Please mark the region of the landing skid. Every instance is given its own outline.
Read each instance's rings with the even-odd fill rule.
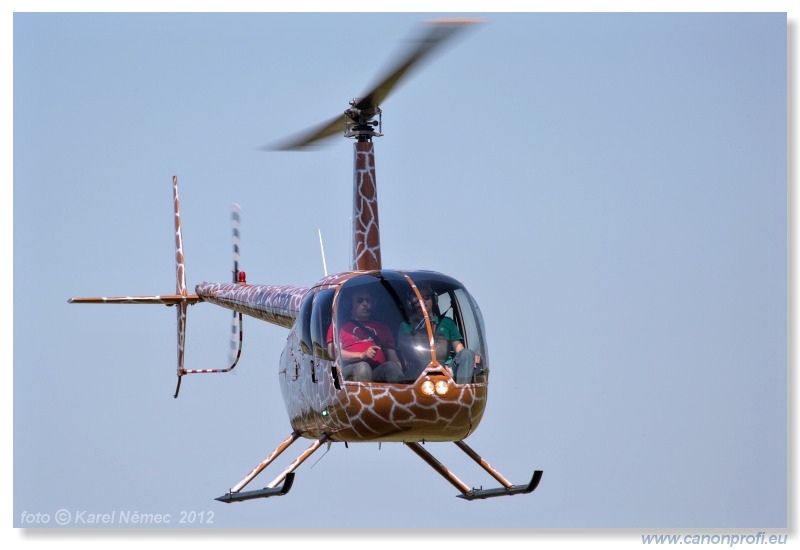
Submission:
[[[286,495],[292,487],[296,469],[324,443],[328,440],[328,435],[324,434],[317,439],[280,474],[268,485],[262,489],[242,492],[243,488],[248,484],[300,437],[300,433],[296,430],[233,488],[226,494],[215,499],[221,502],[228,503]],[[539,484],[543,474],[542,470],[535,470],[528,485],[513,485],[474,451],[462,441],[455,441],[456,445],[502,485],[502,487],[490,489],[470,488],[465,484],[418,443],[414,442],[404,443],[455,487],[461,492],[458,497],[467,500],[474,500],[534,492]]]
[[[227,503],[277,496],[282,496],[288,493],[292,486],[295,474],[293,472],[286,475],[283,486],[271,488],[267,487],[263,489],[243,492],[233,493],[230,492],[222,496],[215,499],[216,500]]]
[[[493,467],[462,441],[456,441],[456,445],[502,485],[502,487],[490,489],[476,488],[470,488],[457,477],[418,443],[414,442],[405,442],[407,446],[461,492],[458,497],[467,500],[473,500],[527,493],[533,492],[537,487],[543,474],[541,470],[534,471],[531,481],[526,485],[513,485],[507,480]]]
[[[492,489],[474,489],[468,493],[457,495],[460,498],[468,500],[483,499],[500,496],[504,496],[518,494],[526,494],[534,491],[540,482],[543,472],[540,470],[535,470],[532,479],[528,485],[512,485],[508,487],[503,487]]]

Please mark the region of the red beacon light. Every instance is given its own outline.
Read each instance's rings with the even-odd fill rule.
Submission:
[[[238,274],[238,283],[241,284],[246,284],[246,274],[244,271],[240,271]]]

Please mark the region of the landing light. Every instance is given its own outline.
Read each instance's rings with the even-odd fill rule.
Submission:
[[[422,382],[420,386],[420,390],[424,395],[429,396],[435,393],[440,396],[444,396],[448,392],[449,388],[449,383],[445,380],[439,380],[435,382],[429,379],[427,379]]]

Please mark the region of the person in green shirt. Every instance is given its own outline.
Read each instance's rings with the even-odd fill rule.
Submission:
[[[480,356],[464,346],[464,339],[453,318],[442,316],[438,309],[436,295],[430,286],[419,287],[423,303],[433,330],[438,362],[446,367],[457,383],[471,383],[474,371],[480,363]],[[407,367],[406,376],[413,380],[417,378],[430,361],[430,353],[424,353],[430,344],[426,328],[425,320],[420,303],[415,293],[412,291],[408,293],[407,301],[413,310],[408,321],[401,324],[398,339],[401,343],[416,339],[420,341],[413,346],[423,352],[407,358]]]

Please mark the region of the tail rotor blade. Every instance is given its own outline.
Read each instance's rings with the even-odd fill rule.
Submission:
[[[232,240],[233,252],[233,283],[239,283],[240,236],[241,218],[241,207],[234,202],[231,206]],[[241,342],[240,317],[235,310],[232,314],[228,360],[228,364],[235,364],[241,352]],[[236,374],[237,370],[232,372]]]
[[[239,205],[234,202],[231,206],[232,241],[233,245],[233,284],[238,283],[239,271],[239,259],[240,233],[241,213],[241,209]]]

